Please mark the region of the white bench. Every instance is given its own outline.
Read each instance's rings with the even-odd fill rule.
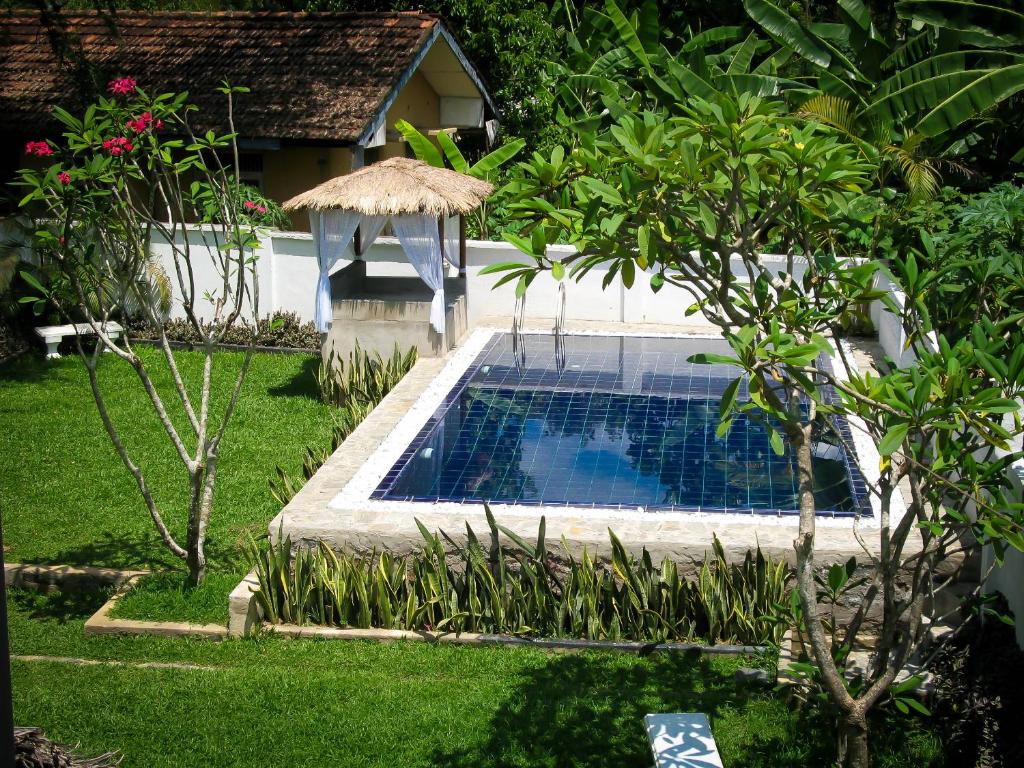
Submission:
[[[645,716],[645,724],[655,763],[655,768],[724,768],[714,739],[711,734],[710,722],[704,713],[674,713],[672,714],[649,714]]]
[[[93,330],[88,323],[78,323],[56,326],[42,326],[35,329],[36,334],[43,340],[47,348],[46,359],[60,358],[58,347],[63,338],[68,336],[93,334]],[[104,328],[105,332],[114,340],[118,339],[124,330],[117,322],[106,322]]]

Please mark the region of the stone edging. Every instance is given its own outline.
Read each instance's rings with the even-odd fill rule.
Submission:
[[[277,625],[264,622],[253,592],[258,586],[255,571],[251,571],[234,589],[229,598],[228,635],[234,637],[243,637],[259,631],[290,637],[388,642],[399,640],[434,643],[524,647],[564,651],[597,650],[626,652],[640,654],[656,652],[699,652],[703,654],[736,655],[761,653],[767,649],[762,646],[720,645],[702,645],[694,643],[654,643],[623,641],[601,641],[569,639],[537,639],[505,635],[470,633],[443,633],[405,630],[345,628],[283,624]]]
[[[88,636],[126,634],[163,636],[170,637],[190,636],[219,640],[228,636],[227,627],[219,624],[196,624],[184,622],[160,622],[113,618],[109,615],[120,599],[129,591],[139,577],[138,575],[127,580],[107,602],[84,623],[84,634]]]
[[[60,565],[5,563],[4,576],[6,586],[43,592],[70,591],[82,591],[111,586],[120,587],[132,580],[147,574],[145,570],[123,570],[103,567]]]
[[[579,639],[550,639],[464,632],[459,634],[404,630],[345,628],[262,623],[261,630],[271,634],[297,638],[311,638],[345,640],[364,640],[388,642],[397,640],[472,645],[529,647],[538,649],[572,651],[595,650],[625,652],[643,655],[655,652],[696,652],[709,655],[739,655],[760,653],[767,649],[762,646],[719,645],[704,645],[693,643],[652,643],[625,641],[599,641]]]

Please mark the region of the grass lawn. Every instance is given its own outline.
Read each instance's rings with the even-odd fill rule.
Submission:
[[[49,362],[32,353],[0,367],[0,451],[6,466],[0,477],[0,506],[8,561],[61,563],[165,570],[183,567],[161,543],[133,480],[119,460],[100,422],[83,367],[75,356]],[[199,621],[226,621],[226,594],[246,570],[239,546],[250,533],[260,534],[279,507],[270,495],[268,481],[278,463],[293,473],[299,471],[304,446],[329,443],[333,410],[319,401],[314,376],[316,357],[286,354],[257,354],[223,445],[208,544],[211,574],[208,583],[194,593],[184,592],[182,576],[162,577],[148,589],[126,601],[120,614]],[[185,534],[185,473],[132,369],[110,354],[101,363],[100,376],[112,416],[129,451],[142,468],[169,525],[181,540]],[[182,435],[187,433],[187,423],[157,349],[139,347]],[[241,362],[241,354],[224,352],[215,356],[214,392],[226,393]],[[189,391],[197,391],[202,363],[201,353],[177,352]]]
[[[753,660],[658,655],[642,658],[620,654],[554,654],[524,649],[333,642],[261,638],[220,643],[146,637],[84,638],[81,623],[102,597],[44,596],[14,591],[8,601],[14,654],[188,663],[209,669],[146,669],[130,666],[84,666],[42,661],[13,661],[16,722],[42,726],[51,737],[81,745],[86,754],[122,749],[126,766],[175,766],[330,765],[416,768],[420,766],[586,766],[590,768],[646,768],[650,763],[641,719],[648,711],[706,711],[727,767],[813,767],[828,765],[831,744],[826,725],[797,715],[786,701],[770,691],[733,682],[735,667]],[[938,740],[911,717],[878,724],[875,731],[875,767],[942,766]]]
[[[734,682],[735,668],[758,660],[673,655],[555,654],[527,649],[300,641],[265,636],[224,642],[146,637],[83,637],[83,622],[104,601],[106,593],[40,595],[12,590],[8,604],[13,654],[117,660],[119,665],[86,666],[52,660],[12,661],[16,721],[43,727],[52,738],[81,746],[85,755],[120,749],[126,766],[249,766],[253,765],[438,766],[578,766],[616,768],[650,766],[642,715],[660,711],[708,712],[725,762],[730,768],[827,765],[833,747],[828,724],[799,714],[775,691]],[[248,532],[261,532],[277,509],[266,484],[276,463],[297,471],[304,446],[329,441],[332,411],[315,396],[311,357],[258,355],[224,448],[210,537],[211,573],[202,588],[185,592],[178,562],[162,548],[131,478],[120,464],[102,429],[80,364],[73,358],[50,363],[28,356],[0,369],[0,447],[8,465],[0,477],[0,505],[10,561],[51,562],[149,568],[160,572],[121,602],[119,615],[224,622],[227,594],[247,568],[239,549]],[[128,446],[148,474],[173,530],[181,534],[184,521],[180,468],[129,368],[109,357],[101,368],[112,411]],[[875,766],[902,768],[942,766],[940,741],[912,717],[889,722],[883,715],[875,730]],[[224,384],[240,364],[238,354],[218,354],[218,380]],[[178,354],[190,383],[194,386],[201,361],[199,354]],[[138,662],[190,664],[201,669],[139,667]]]

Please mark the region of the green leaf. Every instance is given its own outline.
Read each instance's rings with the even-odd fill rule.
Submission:
[[[622,282],[627,289],[631,288],[633,285],[635,277],[635,267],[634,262],[630,259],[625,259],[621,265],[621,270]]]
[[[718,26],[706,30],[692,37],[684,44],[680,50],[685,53],[702,48],[706,48],[721,43],[739,42],[745,34],[745,28],[738,26]]]
[[[609,18],[617,31],[622,43],[646,69],[650,69],[650,61],[644,48],[633,26],[616,3],[612,0],[607,0],[605,7],[605,13]]]
[[[437,134],[437,140],[443,151],[446,158],[453,169],[460,173],[471,175],[471,171],[470,166],[450,135],[446,131],[442,131]]]
[[[485,177],[492,172],[502,166],[517,155],[523,148],[526,143],[524,139],[516,139],[501,146],[483,157],[469,169],[469,174],[479,178]]]
[[[744,4],[749,16],[773,38],[796,51],[800,56],[821,67],[828,67],[831,62],[831,56],[818,37],[807,30],[796,20],[776,6],[766,0],[744,0]]]
[[[926,22],[942,28],[971,33],[991,39],[996,45],[1024,45],[1024,15],[1018,11],[996,5],[962,0],[904,0],[896,5],[899,16]]]
[[[737,395],[740,384],[741,385],[743,378],[739,377],[730,382],[727,386],[723,394],[720,404],[720,416],[723,420],[728,413],[732,411]]]
[[[909,423],[904,422],[897,424],[889,429],[883,437],[878,446],[879,453],[883,456],[890,456],[901,446],[908,433],[910,427]]]
[[[525,294],[530,282],[529,275],[521,275],[516,285],[515,292],[516,298],[522,298]]]
[[[970,82],[934,107],[916,124],[916,130],[926,136],[937,136],[948,130],[960,127],[964,122],[993,107],[1024,88],[1024,64],[1017,64],[991,71],[987,74]]]
[[[423,162],[435,167],[444,167],[444,160],[437,148],[431,141],[407,121],[401,119],[396,122],[394,127],[399,131],[412,148],[417,158]]]
[[[739,365],[738,360],[732,356],[714,353],[697,353],[688,357],[687,361],[696,364],[714,364]]]
[[[648,225],[641,225],[637,230],[637,238],[640,257],[640,267],[645,268],[651,263],[650,256],[650,231]]]
[[[769,439],[769,443],[775,454],[780,456],[785,453],[785,444],[782,436],[780,432],[772,426],[768,425]]]
[[[25,270],[20,270],[19,273],[21,277],[27,284],[40,293],[44,297],[49,295],[48,291],[32,273]]]
[[[514,270],[528,268],[531,266],[529,265],[517,262],[503,262],[485,266],[480,270],[479,274],[483,275],[488,274],[492,274]]]
[[[865,4],[860,0],[838,0],[839,6],[862,31],[867,32],[870,28],[872,23],[870,13]]]
[[[562,280],[565,274],[565,267],[561,261],[553,261],[551,269],[553,278],[558,281]]]

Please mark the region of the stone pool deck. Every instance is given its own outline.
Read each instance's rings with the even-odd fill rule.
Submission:
[[[482,503],[391,502],[366,498],[365,481],[356,476],[374,468],[364,467],[429,389],[443,385],[446,366],[462,365],[466,357],[475,356],[474,338],[486,328],[507,330],[507,320],[481,321],[479,328],[444,358],[421,358],[409,373],[348,438],[269,525],[271,536],[290,535],[294,543],[324,541],[337,549],[364,551],[385,548],[400,555],[419,549],[422,539],[415,522],[416,518],[432,531],[442,530],[457,540],[464,537],[467,522],[480,537],[486,536],[488,529]],[[541,514],[546,516],[548,549],[555,551],[562,536],[570,550],[577,556],[585,545],[595,557],[606,558],[611,554],[607,532],[610,527],[628,549],[636,553],[645,547],[656,560],[668,556],[682,565],[701,561],[716,534],[730,557],[740,558],[755,545],[775,557],[792,558],[797,516],[770,516],[596,508],[516,506],[496,504],[491,507],[499,523],[530,541],[534,540]],[[861,519],[820,517],[817,528],[817,551],[820,564],[878,552],[878,516]],[[693,326],[582,322],[568,322],[565,329],[569,333],[608,333],[638,335],[711,335],[708,326]],[[862,469],[877,476],[878,455],[862,433],[856,444]],[[855,349],[857,364],[870,364],[872,349]],[[550,327],[528,326],[524,332],[550,333]]]

